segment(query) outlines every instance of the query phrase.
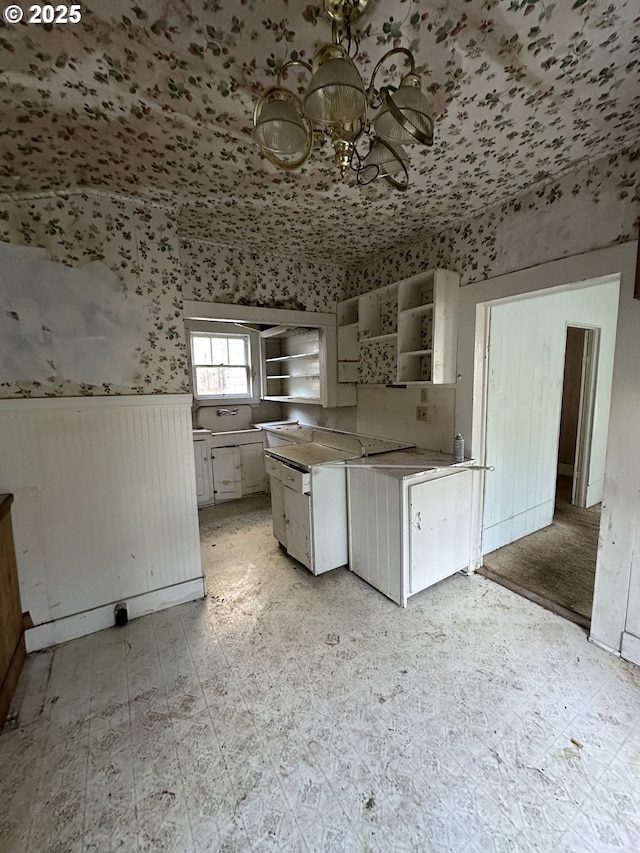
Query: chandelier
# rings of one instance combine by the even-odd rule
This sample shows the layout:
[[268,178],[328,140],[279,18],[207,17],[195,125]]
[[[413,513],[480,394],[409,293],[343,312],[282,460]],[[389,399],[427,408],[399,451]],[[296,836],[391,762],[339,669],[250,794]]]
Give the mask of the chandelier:
[[[334,163],[339,166],[343,175],[347,168],[354,169],[358,184],[367,184],[381,177],[397,190],[406,190],[409,180],[407,168],[409,161],[404,145],[418,143],[429,146],[433,144],[433,115],[422,91],[413,56],[409,50],[400,47],[389,50],[376,65],[367,89],[353,60],[358,51],[358,45],[351,35],[351,26],[366,10],[369,0],[324,0],[324,10],[332,22],[332,41],[319,46],[311,64],[299,59],[289,61],[280,68],[276,84],[265,90],[255,106],[253,117],[253,135],[265,156],[275,166],[284,170],[295,170],[307,162],[320,130],[329,135],[334,151]],[[397,55],[403,57],[409,67],[397,86],[375,87],[376,74],[389,58]],[[302,98],[280,84],[286,73],[298,65],[311,74],[307,89]],[[370,138],[369,150],[363,158],[358,151],[357,145],[364,136]],[[367,116],[369,110],[376,112],[370,121]]]

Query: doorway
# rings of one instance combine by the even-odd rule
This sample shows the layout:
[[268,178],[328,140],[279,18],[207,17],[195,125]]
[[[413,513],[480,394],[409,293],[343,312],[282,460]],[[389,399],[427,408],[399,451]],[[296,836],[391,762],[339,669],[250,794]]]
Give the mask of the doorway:
[[493,468],[485,477],[483,521],[483,574],[587,627],[590,621],[595,574],[606,439],[610,393],[617,298],[614,286],[601,285],[542,295],[526,296],[489,307],[488,357],[486,375],[485,463]]

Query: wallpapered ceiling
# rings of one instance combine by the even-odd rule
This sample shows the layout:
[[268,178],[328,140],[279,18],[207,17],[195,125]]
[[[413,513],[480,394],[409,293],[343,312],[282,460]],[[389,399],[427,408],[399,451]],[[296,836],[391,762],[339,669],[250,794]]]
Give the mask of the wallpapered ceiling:
[[637,139],[640,114],[638,0],[569,0],[560,4],[529,0],[374,0],[360,27],[359,63],[367,77],[381,54],[394,45],[412,48],[437,117],[436,143],[430,149],[413,148],[410,191],[402,196],[381,183],[364,189],[338,177],[326,143],[300,173],[277,173],[259,154],[250,137],[251,114],[258,91],[272,82],[279,66],[295,53],[309,59],[315,45],[329,38],[330,28],[318,14],[320,5],[277,0],[112,0],[108,3],[83,2],[81,23],[74,25],[2,25],[3,71],[0,93],[3,115],[1,188],[11,193],[92,186],[178,205],[179,233],[263,252],[285,243],[289,253],[321,258],[346,266],[450,223],[571,168],[577,162],[614,153]]

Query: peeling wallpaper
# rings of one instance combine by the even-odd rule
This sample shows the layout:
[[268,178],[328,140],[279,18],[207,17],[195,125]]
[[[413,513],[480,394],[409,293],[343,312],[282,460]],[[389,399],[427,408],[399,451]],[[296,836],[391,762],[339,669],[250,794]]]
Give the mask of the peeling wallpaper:
[[[40,247],[46,250],[51,260],[76,268],[90,261],[102,261],[118,278],[123,291],[140,313],[140,335],[132,357],[137,369],[138,381],[129,385],[106,382],[94,385],[67,379],[44,384],[37,381],[10,382],[0,374],[0,397],[23,397],[174,393],[189,392],[182,311],[182,281],[177,237],[174,219],[164,211],[102,196],[85,194],[44,198],[4,203],[0,209],[0,240],[20,245]],[[113,377],[121,372],[114,369]]]
[[430,236],[428,240],[408,244],[384,256],[379,256],[345,274],[345,299],[438,266],[460,272],[463,285],[577,254],[636,239],[640,217],[640,149],[625,151],[567,173],[559,179],[493,207]]

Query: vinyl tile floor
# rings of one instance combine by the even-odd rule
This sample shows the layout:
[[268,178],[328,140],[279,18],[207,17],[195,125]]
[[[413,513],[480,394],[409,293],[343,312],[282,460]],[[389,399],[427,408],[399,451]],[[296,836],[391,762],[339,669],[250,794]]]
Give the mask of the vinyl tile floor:
[[271,534],[268,498],[260,496],[201,512],[202,549],[209,596],[28,657],[8,723],[0,736],[0,850],[4,853],[159,851],[211,853],[234,851],[355,851],[401,853],[406,851],[603,853],[640,850],[640,670],[588,643],[583,630],[482,577],[457,575],[412,598],[404,611],[343,568],[315,578],[280,549]]

